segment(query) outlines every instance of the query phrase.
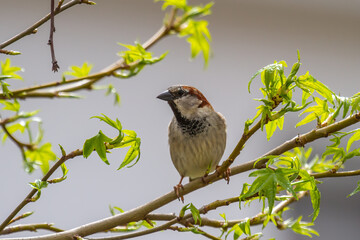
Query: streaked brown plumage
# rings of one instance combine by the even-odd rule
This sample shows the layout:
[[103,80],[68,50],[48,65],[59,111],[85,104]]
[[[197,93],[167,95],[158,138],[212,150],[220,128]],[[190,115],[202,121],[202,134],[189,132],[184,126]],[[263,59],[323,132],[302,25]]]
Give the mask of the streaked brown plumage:
[[194,87],[180,85],[172,86],[157,97],[168,102],[174,114],[174,116],[169,125],[169,143],[171,159],[174,165],[181,177],[179,184],[174,188],[179,198],[179,188],[182,187],[181,183],[183,178],[187,176],[191,179],[202,177],[215,170],[224,152],[226,144],[226,129],[225,118],[219,113],[215,112],[213,108],[201,92]]

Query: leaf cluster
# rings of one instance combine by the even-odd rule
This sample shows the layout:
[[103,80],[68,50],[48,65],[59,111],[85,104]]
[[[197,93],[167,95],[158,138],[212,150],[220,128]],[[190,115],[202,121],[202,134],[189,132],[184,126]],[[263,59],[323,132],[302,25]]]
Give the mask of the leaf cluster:
[[135,45],[130,45],[119,43],[118,44],[128,49],[129,50],[119,52],[118,54],[124,61],[128,68],[120,70],[114,73],[115,78],[116,77],[123,78],[129,78],[134,76],[138,74],[146,65],[150,65],[158,62],[165,58],[168,52],[166,52],[159,57],[152,57],[153,53],[146,51],[142,45],[138,43],[135,43]]
[[10,98],[12,94],[12,93],[9,89],[10,84],[6,81],[4,80],[13,79],[18,79],[22,80],[22,77],[16,73],[23,70],[20,67],[16,66],[12,66],[9,58],[8,58],[3,62],[4,61],[0,61],[1,70],[0,77],[0,84],[2,92],[7,98]]
[[[5,142],[10,136],[14,142],[15,140],[21,151],[23,159],[24,167],[27,172],[32,173],[36,168],[40,167],[44,175],[49,169],[49,161],[55,161],[57,158],[55,154],[52,150],[52,145],[49,143],[42,143],[43,135],[42,122],[40,118],[35,116],[39,111],[25,112],[20,111],[20,103],[15,99],[13,100],[0,100],[0,102],[4,107],[1,109],[11,113],[11,115],[3,120],[3,128],[0,132],[3,136],[2,137],[2,141]],[[28,143],[24,143],[17,139],[14,135],[18,133],[24,135],[26,134],[28,138]],[[37,135],[38,136],[34,137],[32,124],[37,124]]]
[[86,140],[84,144],[83,151],[83,157],[88,158],[94,150],[98,155],[106,164],[110,164],[107,158],[107,154],[110,148],[111,149],[129,147],[127,152],[123,161],[119,167],[118,170],[126,166],[131,167],[137,163],[140,158],[140,149],[141,139],[137,135],[135,131],[131,130],[126,130],[122,129],[122,125],[118,119],[113,120],[106,116],[107,115],[102,114],[102,116],[95,116],[91,118],[96,118],[106,123],[113,128],[117,130],[118,134],[115,138],[111,138],[105,135],[101,130],[93,137]]
[[211,14],[211,9],[214,4],[215,3],[211,2],[205,5],[200,5],[194,6],[188,5],[186,0],[156,0],[159,1],[163,1],[163,10],[170,6],[182,11],[184,13],[176,20],[174,29],[178,33],[179,37],[186,37],[187,41],[190,45],[192,59],[196,58],[202,52],[205,67],[207,67],[211,54],[211,49],[210,45],[211,39],[211,35],[208,29],[208,22],[205,20],[197,20],[196,17],[203,17]]

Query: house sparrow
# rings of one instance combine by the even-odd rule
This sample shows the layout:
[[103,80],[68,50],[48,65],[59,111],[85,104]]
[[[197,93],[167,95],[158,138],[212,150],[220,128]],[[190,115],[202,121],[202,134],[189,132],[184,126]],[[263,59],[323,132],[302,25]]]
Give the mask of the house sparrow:
[[183,196],[180,197],[179,190],[182,186],[182,181],[184,177],[188,176],[191,180],[200,177],[204,177],[209,173],[215,170],[224,152],[226,144],[226,126],[225,119],[220,113],[216,112],[201,92],[195,88],[190,86],[177,85],[169,87],[168,90],[160,94],[157,98],[168,102],[174,114],[174,116],[169,125],[169,130],[168,134],[171,159],[174,165],[181,177],[179,184],[174,187],[176,195],[183,201]]

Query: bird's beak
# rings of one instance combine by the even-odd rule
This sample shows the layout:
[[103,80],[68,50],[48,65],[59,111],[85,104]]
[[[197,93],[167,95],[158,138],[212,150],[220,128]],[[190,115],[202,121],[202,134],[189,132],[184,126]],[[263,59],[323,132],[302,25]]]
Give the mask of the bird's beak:
[[170,101],[174,100],[174,98],[172,94],[167,90],[165,91],[156,97],[158,98],[165,101]]

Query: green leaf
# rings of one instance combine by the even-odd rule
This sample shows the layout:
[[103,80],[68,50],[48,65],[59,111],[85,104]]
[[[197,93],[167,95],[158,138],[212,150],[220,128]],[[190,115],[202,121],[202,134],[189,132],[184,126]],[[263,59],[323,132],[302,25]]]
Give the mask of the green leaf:
[[241,229],[243,233],[250,236],[251,235],[250,224],[250,218],[246,218],[245,221],[242,221],[238,224],[240,229]]
[[[251,235],[250,224],[250,220],[251,219],[247,218],[245,220],[240,222],[240,223],[234,225],[228,232],[225,238],[226,240],[227,238],[227,237],[231,232],[235,232],[233,234],[233,239],[235,240],[239,238],[242,234],[245,234],[249,236]],[[251,237],[250,239],[252,239]]]
[[184,217],[185,214],[187,210],[190,210],[192,214],[193,220],[194,218],[194,223],[197,224],[201,225],[201,217],[198,209],[191,203],[190,204],[186,204],[180,211],[179,216],[180,218]]
[[297,123],[295,127],[300,127],[298,126],[304,125],[318,119],[322,122],[321,123],[325,121],[331,112],[331,108],[330,110],[327,103],[327,100],[323,100],[319,98],[315,97],[314,99],[317,105],[306,108],[300,115],[300,116],[304,114],[305,113],[309,112],[311,114],[309,114],[303,119],[298,123]]
[[107,115],[101,114],[104,116],[94,116],[90,118],[97,118],[106,123],[112,127],[118,130],[119,134],[118,135],[115,139],[108,143],[115,145],[119,144],[123,140],[124,136],[122,129],[122,127],[121,123],[117,118],[116,121],[115,121],[106,116]]
[[299,69],[301,64],[300,61],[300,54],[299,50],[297,50],[298,60],[293,66],[291,71],[288,77],[287,78],[287,82],[292,82],[292,81]]
[[205,65],[205,68],[208,64],[208,63],[210,56],[211,50],[210,46],[211,36],[209,31],[207,27],[208,23],[207,21],[203,20],[196,21],[190,18],[187,22],[185,27],[180,30],[179,35],[179,36],[183,37],[186,36],[191,48],[191,58],[193,59],[198,56],[199,53],[202,52]]
[[355,130],[355,132],[349,139],[347,145],[346,150],[348,153],[350,149],[352,144],[356,141],[359,141],[360,139],[360,129],[356,129],[358,130]]
[[29,185],[33,188],[37,190],[40,190],[47,187],[48,185],[49,184],[45,181],[41,181],[40,179],[36,179],[35,182],[30,182]]
[[94,118],[100,119],[102,121],[106,123],[112,127],[120,131],[122,130],[122,127],[121,123],[117,118],[116,121],[113,120],[108,117],[104,114],[101,115],[103,116],[95,116],[91,117],[91,119]]
[[166,52],[159,57],[153,57],[151,52],[147,52],[143,47],[141,44],[137,43],[134,45],[128,45],[120,43],[117,44],[121,45],[129,50],[119,52],[118,55],[123,58],[124,62],[128,65],[130,65],[128,70],[121,70],[114,73],[115,78],[116,77],[123,78],[128,78],[136,75],[143,69],[145,65],[150,65],[158,62],[165,58],[168,52]]
[[89,64],[86,62],[85,61],[81,67],[77,66],[71,66],[69,67],[69,71],[64,72],[63,75],[63,76],[66,75],[73,76],[79,78],[88,76],[93,66],[92,64]]
[[29,162],[33,162],[34,163],[39,164],[42,171],[45,175],[48,172],[49,168],[49,163],[50,161],[54,161],[57,159],[56,155],[52,150],[52,146],[50,143],[46,143],[41,146],[41,147],[33,149],[34,150],[27,150],[25,153],[26,158]]
[[110,142],[112,139],[103,134],[101,130],[100,130],[98,134],[93,137],[86,140],[84,144],[83,151],[83,155],[85,158],[89,157],[91,153],[95,150],[99,156],[105,163],[109,165],[110,164],[107,159],[106,156],[106,149],[105,144],[106,142]]
[[201,217],[198,209],[191,203],[189,207],[190,210],[192,214],[194,221],[195,224],[197,224],[201,225]]
[[137,137],[136,133],[134,131],[130,130],[123,130],[124,133],[128,135],[123,138],[123,139],[119,146],[120,147],[125,147],[130,146],[124,160],[123,161],[119,167],[118,170],[128,165],[134,161],[135,159],[135,162],[131,165],[127,167],[131,167],[133,166],[139,161],[140,157],[140,151],[141,139]]
[[[248,84],[248,90],[250,94],[250,87],[252,82],[258,75],[263,73],[264,72],[264,77],[266,77],[266,79],[263,78],[263,82],[266,87],[267,85],[267,89],[270,88],[270,83],[272,82],[272,86],[275,83],[271,81],[275,79],[273,76],[275,75],[275,71],[279,72],[279,74],[283,73],[284,69],[285,66],[286,68],[286,64],[284,61],[280,61],[279,63],[270,64],[262,68],[255,73],[251,78]],[[266,72],[268,73],[265,74],[265,71]]]
[[3,110],[8,110],[12,111],[17,112],[20,110],[20,105],[19,103],[15,98],[13,102],[12,102],[4,100],[0,100],[0,103],[4,105]]
[[[23,134],[26,129],[25,124],[27,124],[23,121],[21,121],[21,122],[10,125],[7,125],[6,127],[9,133],[12,134],[16,132],[16,131],[20,131]],[[5,133],[2,139],[2,140],[4,143],[8,136],[7,134],[6,134]]]
[[357,186],[352,193],[351,193],[346,197],[350,197],[354,195],[359,192],[360,192],[360,181],[358,181],[357,184]]
[[58,144],[60,148],[62,155],[62,157],[66,156],[66,152],[63,147],[59,144]]
[[301,177],[301,181],[297,182],[296,185],[295,191],[309,191],[310,193],[311,201],[313,209],[312,218],[312,222],[314,222],[318,216],[319,215],[320,207],[321,194],[317,187],[316,182],[313,176],[310,175],[306,170],[302,169],[303,170],[300,170],[299,174]]
[[8,86],[10,86],[9,84],[4,81],[0,81],[0,84],[2,89],[2,93],[8,98],[10,98],[12,96],[12,92],[9,90]]
[[[118,170],[126,166],[131,167],[137,163],[140,158],[140,149],[141,139],[137,137],[136,131],[130,130],[123,130],[120,122],[117,118],[115,121],[106,116],[107,115],[102,114],[102,116],[97,116],[91,117],[99,119],[114,128],[118,130],[119,134],[114,140],[108,137],[100,131],[97,135],[93,137],[86,140],[84,144],[83,151],[83,156],[86,158],[95,150],[103,161],[108,164],[109,163],[106,157],[106,143],[110,144],[109,148],[119,148],[130,147],[125,157]],[[135,162],[132,165],[128,166],[131,162]]]
[[148,64],[153,64],[160,61],[166,56],[168,52],[166,52],[159,57],[153,57],[151,52],[146,51],[141,44],[137,43],[134,45],[130,45],[119,43],[118,44],[128,49],[129,50],[119,52],[118,55],[123,58],[126,64],[130,64],[138,61],[139,63]]
[[164,10],[169,6],[173,6],[177,8],[185,10],[187,6],[187,4],[186,0],[155,0],[155,2],[163,1],[164,2],[162,8],[162,10]]
[[288,176],[297,173],[297,170],[293,169],[279,168],[275,170],[268,168],[257,170],[249,174],[250,177],[257,177],[249,189],[245,194],[239,197],[243,200],[257,193],[262,196],[264,196],[268,199],[269,211],[268,213],[271,214],[274,204],[277,191],[277,185],[279,185],[283,188],[289,192],[297,199],[297,196],[291,185],[290,181]]
[[343,148],[333,147],[327,147],[327,148],[324,153],[323,151],[322,158],[323,156],[323,158],[330,155],[333,155],[333,162],[334,162],[340,159],[344,158],[344,157],[346,154]]
[[[5,62],[1,61],[0,63],[1,67],[1,73],[0,75],[10,76],[14,79],[18,79],[22,80],[22,77],[16,73],[23,70],[21,69],[23,68],[16,66],[11,66],[11,61],[10,59],[6,59]],[[10,78],[11,77],[6,77],[6,78]],[[1,76],[3,77],[5,76]]]
[[36,179],[35,182],[30,182],[29,184],[32,188],[37,190],[37,195],[34,197],[28,200],[32,202],[33,202],[37,201],[40,197],[41,195],[41,191],[42,189],[47,187],[48,185],[49,184],[45,181],[41,181],[40,179]]
[[352,114],[357,111],[360,111],[360,92],[351,97],[351,114]]
[[111,84],[109,84],[107,88],[106,96],[107,95],[113,94],[114,96],[114,105],[120,105],[120,96],[115,87]]
[[63,173],[62,177],[57,178],[46,181],[49,183],[58,183],[64,181],[67,177],[68,170],[64,162],[63,164],[61,164],[62,175]]
[[281,130],[282,130],[284,122],[284,116],[281,116],[281,117],[274,120],[270,121],[265,125],[267,136],[267,140],[269,141],[275,131],[277,127]]
[[211,8],[214,4],[212,1],[204,6],[199,5],[197,6],[187,6],[183,17],[183,22],[184,22],[189,19],[201,16],[201,17],[206,16],[211,14]]
[[301,215],[297,220],[294,221],[290,220],[285,221],[284,223],[296,233],[298,234],[305,235],[311,238],[312,238],[312,234],[319,236],[319,233],[313,229],[308,226],[314,226],[314,223],[310,222],[311,223],[301,221],[302,217]]
[[295,81],[297,86],[304,90],[305,91],[311,91],[315,90],[317,92],[322,96],[327,99],[327,101],[333,104],[333,96],[335,96],[335,94],[325,85],[319,81],[317,80],[307,72],[306,74],[301,76]]

